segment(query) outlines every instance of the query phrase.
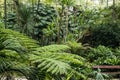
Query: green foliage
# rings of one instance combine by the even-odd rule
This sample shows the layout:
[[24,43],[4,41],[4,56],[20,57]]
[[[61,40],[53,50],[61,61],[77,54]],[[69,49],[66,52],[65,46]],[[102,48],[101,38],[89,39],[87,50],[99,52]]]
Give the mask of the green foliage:
[[48,27],[48,25],[53,21],[51,20],[55,17],[56,13],[55,15],[55,9],[54,8],[49,6],[50,5],[45,5],[41,3],[40,2],[39,6],[35,5],[34,8],[33,15],[34,13],[33,17],[34,23],[35,21],[34,35],[38,37],[36,38],[40,37],[38,38],[42,38],[42,34],[43,34],[42,30]]
[[[83,68],[85,67],[84,63],[84,59],[82,57],[68,53],[63,52],[66,51],[71,48],[67,47],[69,46],[61,45],[49,45],[51,46],[47,46],[39,48],[37,48],[34,52],[33,50],[34,55],[30,56],[31,57],[30,59],[34,65],[36,65],[37,68],[44,73],[45,71],[49,76],[50,74],[52,78],[53,76],[51,75],[55,75],[60,77],[58,78],[62,78],[62,77],[66,79],[67,79],[67,75],[71,75],[70,79],[71,78],[73,77],[71,76],[80,76],[75,78],[77,79],[84,78],[86,77],[80,72],[80,67]],[[79,68],[79,72],[78,70]],[[63,75],[65,76],[62,76]]]
[[36,48],[37,51],[42,52],[63,52],[71,50],[69,49],[71,48],[66,45],[58,45],[54,44],[56,45],[50,45],[38,48]]
[[75,0],[61,0],[58,2],[62,5],[65,5],[70,6],[74,4],[75,2]]
[[[80,79],[84,79],[86,78],[81,69],[83,69],[88,66],[86,65],[85,64],[85,59],[79,56],[69,53],[65,53],[68,52],[69,52],[70,49],[71,48],[65,45],[52,45],[41,47],[38,46],[36,41],[33,40],[27,37],[22,34],[18,33],[18,32],[7,29],[0,29],[0,63],[1,61],[0,70],[0,74],[10,79],[11,78],[13,78],[13,76],[24,76],[29,80],[44,80],[48,79],[49,80],[53,79],[58,80],[58,79],[62,80],[75,78],[73,79],[77,80]],[[7,75],[3,75],[6,74],[6,73],[7,71]],[[22,54],[25,53],[27,54]]]
[[48,27],[43,29],[42,32],[43,34],[44,40],[43,42],[42,40],[42,45],[44,41],[44,44],[44,45],[51,44],[56,42],[57,34],[57,28],[55,26],[55,22],[53,20],[48,26]]
[[18,26],[15,26],[17,22],[16,21],[16,17],[17,19],[16,14],[17,13],[13,13],[11,12],[7,14],[7,22],[8,26],[7,26],[10,30],[12,28],[13,29],[17,27]]
[[101,9],[96,11],[96,14],[93,15],[93,17],[90,17],[90,20],[92,20],[92,24],[89,23],[90,27],[86,32],[82,38],[82,40],[81,40],[83,44],[86,43],[87,43],[94,47],[101,45],[102,45],[109,47],[114,47],[112,48],[120,46],[119,45],[119,38],[120,40],[119,33],[120,35],[119,28],[120,30],[119,21],[120,23],[119,16],[119,12],[118,14],[119,10],[119,7],[115,7],[115,13],[112,8],[112,7],[109,8]]
[[89,52],[91,48],[90,46],[86,44],[87,45],[83,45],[80,43],[78,43],[74,41],[70,41],[72,42],[68,42],[67,44],[70,48],[71,53],[76,54],[85,58],[85,59],[89,59],[87,57]]
[[28,78],[28,74],[29,74],[31,70],[30,71],[30,66],[28,66],[27,58],[26,54],[23,53],[28,53],[31,49],[37,47],[36,41],[30,39],[22,34],[18,33],[18,32],[7,29],[0,29],[0,64],[1,62],[0,66],[0,70],[1,78],[2,79],[5,77],[9,79],[11,79],[12,78],[13,80],[13,76],[19,75],[19,76],[21,75],[26,77],[27,78]]
[[87,59],[90,59],[88,60],[96,64],[101,65],[119,65],[120,63],[119,56],[116,56],[116,52],[113,52],[111,49],[104,46],[99,46],[96,48],[92,48],[90,52],[88,52]]
[[81,43],[78,43],[74,41],[75,42],[71,41],[73,42],[68,42],[68,46],[71,48],[71,52],[75,54],[79,54],[81,50],[82,52],[82,48],[83,50],[84,48]]
[[[97,27],[94,28],[90,30],[90,35],[85,37],[83,40],[83,43],[88,43],[93,46],[104,45],[104,46],[113,47],[118,47],[120,42],[119,43],[120,39],[120,35],[119,37],[120,33],[120,28],[118,24],[116,23],[104,23],[106,24],[102,24]],[[85,39],[86,42],[84,42]]]
[[93,76],[93,79],[98,80],[104,80],[108,79],[109,80],[109,76],[106,74],[102,73],[100,69],[96,70],[98,71],[94,71],[90,74]]
[[[56,15],[55,13],[55,9],[52,7],[48,5],[46,5],[42,3],[40,3],[38,7],[38,5],[34,5],[34,7],[32,8],[29,6],[22,4],[21,3],[16,12],[12,12],[8,13],[8,15],[6,16],[8,16],[7,20],[8,26],[9,29],[13,29],[19,31],[23,33],[27,33],[25,34],[29,35],[35,39],[36,39],[41,42],[42,45],[42,41],[41,41],[43,38],[44,37],[43,34],[47,32],[42,32],[46,30],[42,30],[45,29],[49,26],[47,25],[50,25],[53,19]],[[31,15],[32,14],[34,15]]]
[[[35,40],[33,40],[27,37],[28,37],[23,35],[23,34],[19,33],[20,32],[13,31],[8,29],[0,29],[0,34],[2,34],[1,40],[3,39],[4,40],[4,38],[7,39],[5,42],[4,41],[1,41],[4,42],[3,44],[6,45],[8,44],[8,46],[16,47],[17,44],[19,47],[20,45],[26,48],[25,49],[35,48],[36,46],[38,46],[37,43]],[[13,45],[13,44],[15,44]],[[15,46],[14,45],[15,45]]]
[[[47,45],[47,46],[40,47],[36,41],[29,38],[22,34],[18,33],[18,32],[7,29],[0,29],[0,75],[5,75],[8,71],[7,78],[8,78],[13,75],[14,76],[24,76],[29,80],[82,80],[86,79],[86,77],[91,70],[90,67],[92,64],[101,65],[120,65],[120,50],[119,48],[115,49],[111,49],[118,47],[120,42],[120,20],[119,7],[115,7],[115,14],[111,7],[106,9],[99,9],[87,10],[79,9],[79,6],[74,6],[72,11],[68,9],[71,5],[73,6],[74,0],[61,0],[57,3],[63,6],[59,8],[56,4],[56,12],[54,8],[54,7],[40,3],[30,6],[21,3],[15,13],[12,12],[8,13],[8,20],[7,18],[8,28],[9,28],[20,31],[23,33],[25,33],[33,38],[37,40],[43,45]],[[104,76],[99,69],[97,72],[94,72],[94,77],[99,80],[104,80]],[[58,42],[59,43],[65,42],[67,41],[72,41],[67,43],[67,45],[59,44],[53,44],[54,43]],[[3,19],[0,24],[0,27],[3,27],[4,23],[3,22],[2,23]],[[89,45],[93,46],[95,48],[91,48]],[[54,45],[49,45],[47,44],[52,44]],[[60,40],[57,39],[60,38]],[[103,45],[105,46],[100,46]]]

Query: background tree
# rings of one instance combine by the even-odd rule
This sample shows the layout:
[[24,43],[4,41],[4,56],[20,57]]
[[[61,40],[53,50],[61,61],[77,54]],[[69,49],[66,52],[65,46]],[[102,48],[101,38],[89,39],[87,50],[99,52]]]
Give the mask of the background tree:
[[4,17],[5,21],[4,19],[5,27],[6,29],[7,27],[7,2],[8,1],[4,0]]

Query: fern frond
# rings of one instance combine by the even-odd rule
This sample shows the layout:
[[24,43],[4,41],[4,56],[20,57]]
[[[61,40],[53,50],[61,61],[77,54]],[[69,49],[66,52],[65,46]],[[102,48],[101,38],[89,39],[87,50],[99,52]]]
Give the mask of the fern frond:
[[33,54],[37,54],[32,56],[34,57],[31,56],[30,58],[31,60],[35,60],[43,57],[48,58],[53,58],[67,63],[80,65],[84,65],[85,59],[83,57],[76,55],[68,53],[62,52],[64,53],[57,52],[59,53],[55,52],[46,52],[40,53],[35,51]]
[[32,63],[41,63],[38,65],[38,69],[39,68],[43,71],[44,70],[49,73],[58,75],[59,74],[60,75],[67,74],[70,69],[71,69],[70,65],[61,61],[49,58],[41,58],[43,59],[36,60]]
[[20,44],[26,48],[29,49],[38,47],[37,43],[38,42],[34,40],[29,38],[26,36],[25,36],[22,34],[18,32],[12,30],[6,29],[0,29],[0,33],[1,39],[4,35],[5,37],[3,38],[9,39],[13,39],[18,41],[19,43]]
[[71,50],[69,49],[71,48],[66,45],[57,45],[53,44],[55,45],[51,45],[37,48],[34,50],[41,52],[63,52]]
[[0,56],[5,58],[8,59],[6,58],[16,59],[20,58],[20,56],[16,51],[4,49],[0,51]]

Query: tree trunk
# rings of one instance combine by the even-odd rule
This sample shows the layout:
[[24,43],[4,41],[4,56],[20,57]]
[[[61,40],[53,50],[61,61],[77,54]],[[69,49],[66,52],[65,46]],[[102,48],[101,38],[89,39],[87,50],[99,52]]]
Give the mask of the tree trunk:
[[65,43],[67,41],[68,33],[68,22],[69,18],[68,11],[68,7],[67,5],[66,16],[66,30],[65,39]]
[[107,8],[109,5],[109,0],[107,0]]
[[55,0],[56,5],[55,3],[56,6],[55,8],[56,8],[57,19],[56,20],[57,32],[57,43],[60,43],[60,31],[59,20],[60,18],[59,13],[57,9],[58,7],[58,6],[57,2],[58,4],[57,0]]
[[112,15],[114,20],[116,17],[115,13],[116,15],[115,10],[115,0],[113,0],[113,10]]
[[4,0],[4,15],[5,21],[4,19],[5,28],[7,28],[7,2],[8,1]]
[[115,0],[113,0],[113,7],[115,7]]

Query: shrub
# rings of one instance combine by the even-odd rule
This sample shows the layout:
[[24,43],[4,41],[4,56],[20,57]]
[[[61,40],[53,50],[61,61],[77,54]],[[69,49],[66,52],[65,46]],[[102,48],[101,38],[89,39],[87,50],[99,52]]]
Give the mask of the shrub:
[[[89,60],[87,61],[89,61],[96,64],[101,65],[119,65],[120,63],[119,57],[117,52],[115,52],[111,49],[107,47],[103,46],[99,46],[96,48],[91,48],[91,51],[85,54],[87,54],[86,58]],[[117,51],[117,50],[116,49],[116,51]]]
[[85,43],[89,43],[91,45],[95,47],[95,46],[102,45],[109,47],[118,47],[120,44],[119,45],[120,41],[120,27],[116,22],[114,23],[107,23],[98,25],[98,26],[91,29],[90,28],[89,35],[89,36],[84,35],[83,41],[82,39],[83,45]]

